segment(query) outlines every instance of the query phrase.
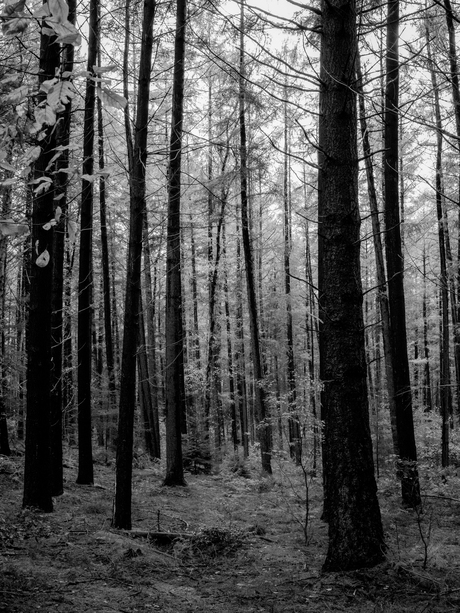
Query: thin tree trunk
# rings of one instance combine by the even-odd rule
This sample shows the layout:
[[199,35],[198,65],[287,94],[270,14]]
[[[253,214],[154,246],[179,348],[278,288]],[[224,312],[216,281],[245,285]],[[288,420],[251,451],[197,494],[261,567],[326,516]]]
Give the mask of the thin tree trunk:
[[247,406],[246,375],[246,366],[244,336],[243,305],[243,276],[241,262],[242,258],[241,253],[241,245],[238,219],[239,211],[237,211],[236,236],[236,300],[237,304],[236,309],[236,338],[235,363],[237,368],[236,373],[236,381],[237,395],[239,406],[241,433],[243,448],[243,454],[244,460],[249,456],[249,424]]
[[[454,15],[450,0],[444,0],[444,4],[448,34],[448,46],[450,70],[450,80],[452,91],[452,97],[456,128],[457,137],[460,138],[460,92],[458,62],[458,58],[456,46],[456,39]],[[460,267],[457,266],[456,280],[457,292],[456,300],[457,310],[456,316],[454,320],[457,325],[454,325],[454,350],[456,358],[457,390],[457,412],[460,412],[460,327],[457,322],[460,322]],[[460,207],[458,213],[458,259],[460,262]],[[460,157],[457,161],[458,173],[458,196],[460,200]]]
[[377,289],[377,294],[380,311],[387,387],[393,448],[394,454],[399,455],[398,438],[396,420],[396,411],[390,331],[390,317],[387,286],[381,228],[372,157],[372,151],[369,139],[369,132],[367,123],[360,59],[358,54],[356,67],[357,71],[357,87],[359,106],[359,115],[367,180],[368,194],[371,216],[376,267]]
[[291,279],[290,265],[292,244],[291,221],[291,209],[289,149],[289,136],[287,110],[287,87],[285,95],[286,100],[284,111],[284,177],[283,182],[284,220],[284,283],[286,307],[286,345],[288,401],[289,427],[289,440],[291,457],[295,459],[296,464],[300,466],[302,459],[302,439],[297,404],[296,369],[294,351],[294,332],[292,310]]
[[223,282],[224,304],[227,340],[227,351],[228,373],[229,387],[230,407],[232,440],[235,453],[238,451],[238,418],[235,377],[234,368],[234,361],[232,335],[232,328],[230,314],[229,292],[228,279],[227,248],[225,227],[224,223],[222,239],[222,251],[224,268],[223,271]]
[[386,75],[384,137],[385,146],[384,161],[386,244],[386,258],[387,268],[392,360],[399,454],[398,475],[401,480],[403,504],[413,507],[420,505],[420,495],[417,462],[417,457],[413,419],[409,363],[408,358],[402,252],[398,170],[399,166],[399,48],[399,0],[388,0]]
[[[452,404],[450,366],[450,336],[449,313],[449,280],[447,252],[448,248],[447,243],[448,237],[447,218],[445,213],[442,159],[443,138],[442,133],[442,122],[439,98],[439,91],[431,54],[429,31],[426,27],[427,52],[433,90],[435,120],[437,129],[436,136],[437,141],[436,156],[436,178],[435,183],[437,220],[438,224],[438,237],[440,261],[440,283],[441,317],[440,372],[440,409],[442,421],[442,442],[441,446],[442,456],[442,467],[449,466],[449,439],[450,417],[452,413]],[[455,308],[453,313],[455,325]],[[451,291],[451,297],[455,294]]]
[[426,266],[426,249],[424,245],[423,258],[423,272],[424,286],[422,306],[423,328],[424,350],[424,368],[423,391],[424,391],[423,400],[424,408],[425,412],[429,412],[433,410],[432,397],[431,372],[430,365],[430,354],[428,336],[428,324],[427,289]]
[[98,97],[97,102],[98,151],[98,160],[99,170],[101,174],[99,181],[100,228],[101,232],[100,238],[101,244],[101,260],[102,268],[104,323],[105,349],[105,355],[108,380],[109,396],[108,400],[109,408],[109,414],[110,416],[117,403],[117,393],[115,376],[114,349],[112,323],[112,313],[110,277],[109,248],[107,222],[106,181],[104,174],[105,162],[103,118],[103,114],[101,97]]
[[91,413],[92,391],[92,332],[93,310],[93,255],[92,251],[93,223],[93,183],[91,178],[94,172],[94,126],[96,102],[95,76],[94,67],[97,62],[97,52],[99,37],[99,0],[91,0],[90,7],[87,70],[91,77],[87,77],[85,100],[83,150],[83,170],[81,208],[81,222],[79,268],[78,319],[78,430],[79,462],[77,484],[92,484],[94,480],[92,450],[92,417]]
[[115,528],[131,529],[132,467],[133,456],[134,412],[136,397],[136,357],[139,339],[139,318],[141,303],[141,272],[143,227],[146,203],[145,199],[146,183],[147,145],[149,113],[149,102],[153,41],[153,25],[156,8],[156,0],[148,0],[144,3],[138,85],[135,133],[130,170],[130,224],[125,302],[123,344],[120,380],[119,419],[118,428],[115,505],[114,522]]
[[245,30],[244,19],[244,1],[241,6],[240,43],[239,108],[240,147],[241,224],[242,238],[246,272],[247,293],[252,345],[252,356],[254,372],[254,394],[257,424],[261,453],[262,469],[270,475],[272,471],[271,464],[272,438],[266,399],[264,367],[260,344],[258,309],[255,288],[254,263],[250,234],[249,216],[248,181],[247,148],[245,101],[246,97],[244,34]]
[[[151,254],[148,227],[147,211],[145,211],[143,230],[144,281],[144,286],[146,297],[146,307],[147,319],[146,323],[147,333],[147,343],[148,369],[152,402],[154,439],[155,443],[154,453],[154,457],[161,458],[160,430],[159,421],[159,408],[156,357],[156,336],[155,287],[152,283],[151,264]],[[155,262],[155,272],[156,270],[157,262]]]

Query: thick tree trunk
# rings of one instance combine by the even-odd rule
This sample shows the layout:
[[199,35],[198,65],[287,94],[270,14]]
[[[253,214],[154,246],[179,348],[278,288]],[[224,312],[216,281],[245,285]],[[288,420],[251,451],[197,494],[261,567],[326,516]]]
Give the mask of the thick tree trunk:
[[166,407],[166,473],[164,484],[170,486],[185,485],[182,457],[181,425],[185,415],[184,346],[182,311],[181,250],[181,165],[183,112],[184,94],[186,22],[186,0],[177,0],[173,94],[168,179],[168,216],[167,239],[165,332],[166,338],[165,393]]
[[357,50],[356,23],[356,5],[354,0],[321,2],[322,20],[320,111],[319,138],[319,248],[320,368],[323,385],[322,408],[325,421],[325,510],[329,525],[329,547],[323,569],[327,571],[340,571],[372,566],[383,560],[383,534],[375,480],[368,410],[360,261],[360,221],[358,203],[358,165],[355,78],[355,61]]
[[[50,432],[51,426],[50,415],[51,393],[51,346],[52,332],[51,328],[53,276],[53,227],[46,229],[48,223],[55,217],[54,202],[54,189],[52,181],[49,189],[33,196],[32,227],[32,242],[33,248],[31,252],[29,313],[27,351],[28,356],[27,373],[27,407],[23,507],[35,507],[46,512],[53,511],[51,473]],[[60,65],[60,49],[55,40],[42,32],[40,52],[40,82],[53,78]],[[44,127],[44,138],[40,141],[41,153],[34,166],[34,178],[52,177],[52,160],[56,146],[56,135],[55,126]],[[43,102],[47,95],[42,91],[38,97],[38,102]],[[42,260],[46,255],[49,261]]]
[[394,393],[399,454],[398,467],[398,475],[401,480],[403,503],[410,506],[420,505],[420,497],[416,448],[412,408],[412,399],[407,344],[406,322],[400,212],[399,207],[399,128],[398,124],[399,114],[399,53],[398,49],[399,33],[399,0],[388,0],[386,75],[384,136],[385,153],[384,158],[385,212],[386,236],[386,256],[390,313],[390,324]]

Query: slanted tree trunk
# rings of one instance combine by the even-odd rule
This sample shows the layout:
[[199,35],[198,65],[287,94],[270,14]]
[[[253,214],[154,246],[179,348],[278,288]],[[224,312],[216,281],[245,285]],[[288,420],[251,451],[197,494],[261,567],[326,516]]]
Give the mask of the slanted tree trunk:
[[181,250],[181,166],[185,63],[186,17],[186,0],[177,0],[174,64],[173,93],[168,178],[168,216],[167,239],[165,331],[166,343],[165,385],[166,439],[166,474],[163,484],[170,486],[185,485],[182,457],[181,425],[185,415],[184,346],[182,311]]
[[251,242],[249,220],[248,176],[247,153],[246,120],[246,111],[245,106],[246,94],[244,33],[245,29],[244,20],[244,1],[241,5],[240,39],[239,112],[240,144],[240,183],[241,205],[241,225],[244,259],[246,271],[246,278],[248,305],[251,334],[252,355],[254,374],[254,395],[258,434],[260,444],[262,469],[270,475],[272,471],[271,464],[272,439],[266,398],[264,365],[261,351],[260,340],[258,310],[255,286],[254,261]]
[[[54,188],[52,180],[49,189],[33,195],[32,226],[32,242],[30,274],[30,288],[27,351],[28,356],[27,373],[27,406],[23,506],[36,508],[45,512],[53,511],[52,492],[50,440],[51,368],[51,346],[52,332],[51,328],[53,277],[53,227],[46,229],[49,222],[55,217],[54,204]],[[43,23],[40,44],[40,69],[39,84],[54,77],[60,65],[60,49],[54,36],[49,37]],[[34,180],[47,177],[51,180],[53,168],[52,160],[56,146],[56,133],[55,126],[43,127],[44,138],[40,140],[41,153],[34,166]],[[47,95],[41,90],[37,97],[39,103],[44,103]]]
[[372,153],[369,137],[364,97],[360,59],[358,54],[357,59],[357,91],[359,95],[359,114],[367,181],[368,194],[371,217],[375,257],[378,301],[380,311],[385,365],[385,372],[387,387],[392,438],[394,454],[398,455],[398,441],[396,419],[396,411],[394,387],[390,329],[390,318],[387,285],[380,218],[375,181]]
[[399,115],[399,0],[388,0],[385,108],[384,135],[384,175],[385,197],[386,251],[389,302],[390,308],[390,326],[394,392],[399,453],[398,468],[398,475],[401,480],[403,504],[414,507],[420,504],[420,496],[412,406],[412,398],[407,343],[403,261],[402,254],[401,225],[399,202],[399,127],[398,123]]
[[92,450],[92,333],[93,311],[93,256],[92,252],[93,232],[93,185],[92,176],[94,172],[94,130],[96,89],[94,68],[97,62],[97,51],[99,36],[99,0],[90,0],[87,70],[91,77],[87,77],[86,86],[83,137],[83,170],[81,203],[78,305],[78,364],[77,368],[78,390],[78,436],[79,460],[77,484],[92,484],[94,480]]
[[327,571],[342,571],[375,565],[383,560],[383,534],[375,480],[368,408],[365,349],[360,262],[360,220],[358,204],[358,164],[355,80],[355,60],[357,52],[356,19],[356,1],[323,0],[321,4],[322,20],[319,146],[318,238],[319,243],[320,369],[323,384],[322,407],[325,423],[324,433],[325,512],[329,525],[329,548],[323,568]]
[[138,86],[137,106],[133,152],[130,168],[130,222],[125,302],[122,362],[120,377],[120,388],[115,501],[114,527],[131,530],[132,466],[133,457],[134,411],[136,400],[136,357],[139,339],[139,315],[141,303],[141,271],[143,226],[145,214],[145,205],[148,122],[149,118],[149,100],[153,42],[153,25],[156,8],[156,0],[147,0],[144,4]]

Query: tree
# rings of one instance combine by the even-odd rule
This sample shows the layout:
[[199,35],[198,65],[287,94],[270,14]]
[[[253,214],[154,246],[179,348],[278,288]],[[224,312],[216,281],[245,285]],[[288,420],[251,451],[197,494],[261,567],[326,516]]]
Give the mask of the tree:
[[177,0],[174,59],[171,126],[168,174],[168,212],[167,235],[166,278],[165,334],[166,338],[165,393],[166,431],[166,472],[164,486],[185,485],[182,460],[181,424],[185,413],[184,356],[184,341],[182,313],[181,234],[181,169],[183,117],[185,61],[186,21],[186,0]]
[[241,226],[244,260],[246,272],[246,282],[251,338],[252,357],[254,372],[254,394],[258,433],[260,444],[262,469],[270,475],[272,471],[271,464],[272,438],[266,399],[265,380],[265,371],[261,349],[258,310],[255,287],[254,262],[250,235],[248,185],[248,165],[246,123],[246,90],[244,32],[244,2],[241,3],[240,34],[239,89],[239,120],[240,142],[240,185],[241,207]]
[[340,571],[372,566],[384,559],[384,541],[374,471],[368,409],[360,259],[360,221],[358,203],[358,166],[356,98],[354,87],[357,46],[355,1],[323,1],[321,5],[322,21],[320,90],[318,208],[320,339],[320,373],[323,384],[322,409],[325,424],[324,447],[325,514],[329,525],[329,547],[323,569],[329,571]]
[[156,7],[156,0],[147,0],[144,4],[141,50],[139,70],[137,106],[133,152],[130,169],[131,180],[130,189],[130,229],[128,255],[128,267],[126,284],[123,347],[121,373],[117,453],[116,484],[114,526],[118,528],[131,529],[131,507],[134,414],[136,395],[136,355],[139,345],[139,314],[141,306],[141,276],[142,240],[145,211],[147,144],[149,113],[149,100],[153,42],[153,25]]
[[[51,344],[52,332],[51,327],[53,276],[53,226],[50,222],[55,219],[54,192],[52,177],[52,160],[56,145],[56,135],[55,126],[40,122],[39,142],[40,152],[34,166],[34,176],[33,183],[38,186],[34,191],[32,217],[32,249],[31,253],[28,334],[26,444],[25,455],[23,507],[34,507],[49,513],[53,508],[50,473],[51,469],[50,441],[51,371]],[[54,33],[50,34],[45,22],[42,22],[42,29],[40,39],[39,81],[40,87],[36,112],[36,118],[47,111],[47,84],[53,79],[60,64],[60,49]]]
[[92,450],[92,411],[91,407],[92,391],[92,335],[93,313],[93,199],[94,147],[94,126],[96,103],[96,77],[97,51],[99,36],[99,0],[91,0],[90,5],[87,67],[88,75],[86,83],[83,137],[83,174],[82,178],[79,268],[78,307],[78,435],[79,460],[77,484],[92,484],[94,480]]
[[384,132],[384,192],[386,257],[390,314],[390,333],[394,389],[394,396],[399,453],[398,474],[401,480],[403,503],[411,506],[417,506],[420,502],[416,447],[413,421],[412,400],[407,344],[405,297],[404,288],[404,267],[402,251],[399,187],[399,6],[399,0],[388,0],[386,73]]

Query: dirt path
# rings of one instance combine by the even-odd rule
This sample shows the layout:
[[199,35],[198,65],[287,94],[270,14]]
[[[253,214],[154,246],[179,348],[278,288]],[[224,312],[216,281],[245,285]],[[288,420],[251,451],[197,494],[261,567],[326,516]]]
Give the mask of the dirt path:
[[[186,533],[171,546],[112,530],[111,523],[114,487],[114,467],[95,466],[98,483],[94,488],[75,485],[75,468],[70,461],[66,471],[66,492],[56,502],[53,514],[41,514],[21,509],[22,487],[22,460],[1,458],[0,463],[0,613],[57,612],[61,613],[160,612],[249,613],[262,611],[276,613],[347,611],[358,613],[441,613],[460,612],[460,511],[458,478],[450,478],[451,490],[441,492],[444,499],[427,498],[424,516],[417,518],[397,506],[397,493],[386,488],[380,495],[389,549],[388,562],[372,570],[326,575],[320,573],[327,546],[327,527],[319,520],[321,499],[320,485],[313,478],[309,488],[309,522],[305,527],[306,498],[301,473],[287,463],[280,467],[273,479],[251,478],[244,478],[225,470],[214,476],[187,476],[188,488],[162,488],[162,471],[154,465],[135,470],[133,528],[142,531]],[[305,546],[304,527],[310,540]],[[428,567],[422,568],[426,551]],[[428,543],[426,549],[420,531]]]

